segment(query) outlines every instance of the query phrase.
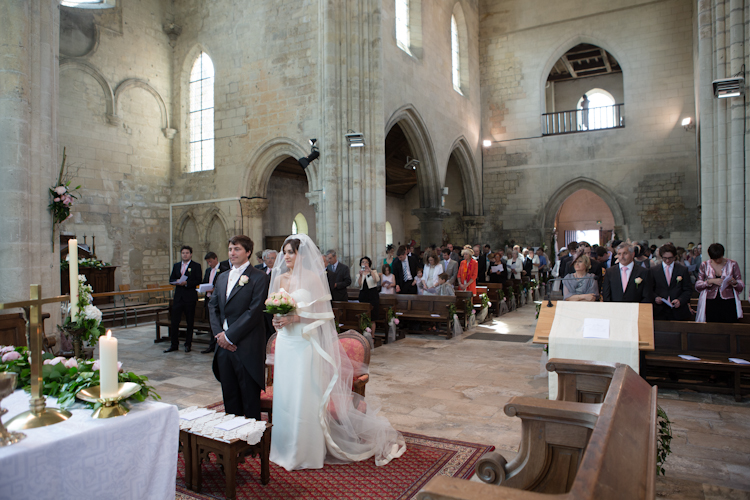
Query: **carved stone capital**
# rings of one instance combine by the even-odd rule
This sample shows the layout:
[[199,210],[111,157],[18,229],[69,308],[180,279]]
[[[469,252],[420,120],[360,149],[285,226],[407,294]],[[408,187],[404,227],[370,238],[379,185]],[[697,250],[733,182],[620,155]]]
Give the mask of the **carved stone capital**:
[[104,116],[106,116],[106,120],[108,124],[114,126],[118,126],[122,123],[122,119],[118,116],[114,114],[109,114],[109,113]]
[[177,130],[172,128],[165,128],[163,129],[162,130],[164,135],[167,139],[172,140],[175,136],[177,132]]
[[465,225],[474,228],[482,227],[485,222],[485,216],[471,216],[463,215],[462,219]]
[[256,198],[252,199],[242,199],[241,202],[243,213],[244,216],[253,217],[258,217],[262,216],[267,209],[269,205],[268,200],[263,198]]
[[420,208],[418,209],[414,209],[410,212],[415,216],[422,222],[437,221],[441,221],[452,213],[450,210],[445,208]]

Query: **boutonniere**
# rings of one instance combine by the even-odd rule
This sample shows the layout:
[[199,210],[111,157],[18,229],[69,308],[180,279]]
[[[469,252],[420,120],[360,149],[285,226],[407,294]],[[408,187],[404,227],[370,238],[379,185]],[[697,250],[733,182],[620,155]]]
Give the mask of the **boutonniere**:
[[677,282],[681,282],[683,279],[683,277],[681,276],[679,276],[676,278]]
[[190,273],[192,268],[188,267],[187,270],[188,275]]
[[634,280],[635,284],[637,289],[638,287],[642,282],[643,281],[642,278],[638,277],[637,276]]
[[248,284],[249,279],[247,275],[242,275],[239,280],[238,282],[238,286],[244,286],[247,282]]

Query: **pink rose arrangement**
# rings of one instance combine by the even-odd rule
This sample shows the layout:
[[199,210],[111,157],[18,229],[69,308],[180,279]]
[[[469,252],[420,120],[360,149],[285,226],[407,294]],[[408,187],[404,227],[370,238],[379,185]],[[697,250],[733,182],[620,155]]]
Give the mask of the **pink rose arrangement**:
[[292,296],[282,288],[279,292],[271,293],[265,302],[265,312],[276,315],[285,315],[295,310],[297,306],[296,302]]
[[52,199],[48,207],[52,213],[53,217],[53,224],[62,223],[71,217],[70,211],[74,199],[79,198],[74,192],[81,188],[80,184],[74,188],[70,188],[71,180],[65,171],[66,154],[64,148],[62,162],[58,180],[56,186],[48,190]]

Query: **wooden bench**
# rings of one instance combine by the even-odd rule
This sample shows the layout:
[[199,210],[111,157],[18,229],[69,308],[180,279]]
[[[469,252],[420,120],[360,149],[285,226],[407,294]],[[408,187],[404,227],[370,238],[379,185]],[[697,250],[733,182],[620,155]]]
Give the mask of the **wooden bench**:
[[[18,347],[27,345],[26,330],[27,332],[26,321],[23,313],[4,313],[0,314],[0,345],[6,346],[10,345]],[[45,352],[51,352],[51,348],[56,345],[56,336],[45,334],[44,320],[51,317],[49,313],[43,313],[41,325],[42,333],[42,346]]]
[[[654,335],[655,351],[641,353],[641,374],[649,383],[656,384],[664,388],[689,389],[701,392],[733,394],[736,401],[741,401],[744,394],[750,393],[750,366],[733,363],[728,358],[739,358],[750,361],[750,326],[745,324],[699,323],[680,321],[654,321]],[[680,358],[680,354],[698,357],[700,361],[691,361]]]
[[[139,321],[149,321],[158,319],[157,312],[162,312],[168,308],[168,299],[155,300],[154,294],[168,294],[173,290],[173,286],[160,287],[156,284],[148,285],[147,289],[137,290],[130,290],[130,285],[119,285],[120,292],[112,292],[96,293],[92,295],[94,298],[101,297],[113,299],[111,304],[106,304],[100,307],[102,314],[102,325],[111,327],[120,326],[128,327],[129,317],[133,317],[136,328]],[[116,305],[119,299],[121,305]]]
[[[739,318],[738,323],[750,324],[750,302],[745,300],[741,300],[741,305],[743,312],[743,318]],[[699,298],[692,298],[690,302],[690,306],[693,311],[697,311]],[[689,320],[694,322],[694,317]]]
[[[509,464],[499,453],[493,452],[494,465],[486,454],[478,463],[477,474],[484,483],[443,476],[434,477],[417,496],[418,500],[483,499],[538,500],[549,499],[572,500],[651,500],[655,498],[656,458],[657,388],[651,387],[627,365],[606,365],[598,367],[593,363],[554,359],[549,364],[565,379],[563,385],[574,389],[563,391],[564,399],[548,400],[526,397],[512,397],[505,407],[506,416],[522,418],[520,453]],[[590,392],[603,403],[579,402]]]
[[487,288],[487,294],[490,299],[491,303],[490,311],[495,315],[499,315],[501,310],[501,305],[500,292],[502,291],[504,295],[504,285],[500,283],[487,283],[483,285]]
[[435,323],[439,330],[442,325],[446,325],[444,332],[449,339],[452,335],[449,326],[449,317],[448,312],[450,304],[456,304],[458,307],[458,302],[454,296],[421,295],[405,294],[396,294],[396,305],[395,310],[396,316],[400,321],[400,326],[402,330],[408,331],[414,333],[425,333],[422,331],[408,329],[402,321],[413,321]]
[[[396,312],[397,302],[397,294],[389,294],[379,293],[379,300],[380,307],[379,312],[379,317],[383,319],[377,323],[376,333],[378,338],[382,338],[383,343],[388,343],[388,334],[389,326],[387,322],[388,313],[391,308]],[[396,341],[405,338],[405,332],[396,325]]]
[[[202,298],[196,304],[193,330],[194,334],[193,341],[201,343],[209,344],[212,331]],[[161,309],[156,311],[155,328],[155,338],[154,343],[166,342],[170,341],[169,332],[171,329],[171,312],[173,299],[170,299],[167,309]],[[184,338],[187,331],[187,322],[182,317],[179,327],[179,337]],[[169,334],[165,337],[161,337],[161,327],[167,327]],[[202,338],[197,335],[208,334],[209,338]],[[166,318],[162,315],[166,312]]]
[[341,331],[352,329],[362,333],[360,325],[361,315],[366,314],[372,319],[372,306],[370,303],[350,302],[332,301],[331,305],[335,318],[336,323]]

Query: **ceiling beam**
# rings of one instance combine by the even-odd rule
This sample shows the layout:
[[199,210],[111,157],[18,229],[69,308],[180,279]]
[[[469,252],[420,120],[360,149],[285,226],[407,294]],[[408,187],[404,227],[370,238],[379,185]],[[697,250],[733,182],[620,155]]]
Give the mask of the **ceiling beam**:
[[386,184],[386,189],[395,189],[403,187],[412,187],[416,185],[417,185],[417,181],[415,180],[411,182],[396,183]]
[[567,54],[564,54],[561,58],[562,61],[566,68],[573,78],[577,78],[577,76],[578,76],[576,72],[573,68],[571,63],[570,62],[567,58]]
[[611,73],[612,71],[611,65],[607,54],[604,50],[600,48],[601,56],[607,71],[607,73]]

